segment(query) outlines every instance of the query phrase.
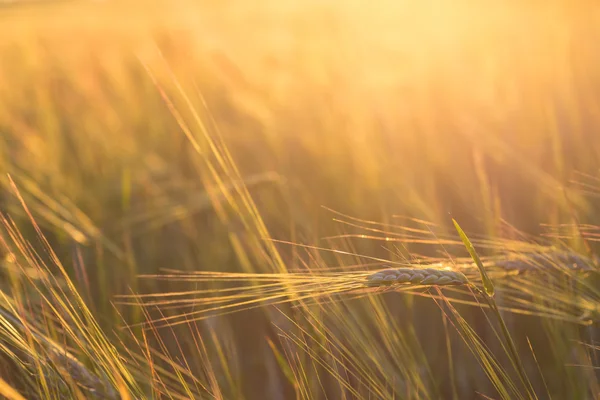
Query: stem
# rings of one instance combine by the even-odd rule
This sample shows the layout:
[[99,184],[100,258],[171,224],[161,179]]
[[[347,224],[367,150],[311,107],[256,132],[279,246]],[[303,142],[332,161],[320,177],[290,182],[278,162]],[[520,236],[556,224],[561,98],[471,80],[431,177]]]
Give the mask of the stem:
[[502,317],[493,296],[489,296],[485,293],[481,293],[492,310],[501,328],[504,339],[508,346],[512,362],[520,377],[522,384],[526,387],[529,397],[533,399],[537,399],[537,397],[529,379],[526,374],[525,369],[518,354],[516,346]]
[[492,310],[501,327],[502,332],[504,339],[508,346],[509,356],[514,367],[517,371],[530,399],[537,399],[536,393],[527,376],[523,365],[511,336],[494,299],[495,288],[493,283],[489,277],[482,262],[477,253],[472,243],[457,221],[453,219],[454,225],[462,241],[479,270],[483,284],[484,289],[483,291],[472,285],[477,292],[481,293]]

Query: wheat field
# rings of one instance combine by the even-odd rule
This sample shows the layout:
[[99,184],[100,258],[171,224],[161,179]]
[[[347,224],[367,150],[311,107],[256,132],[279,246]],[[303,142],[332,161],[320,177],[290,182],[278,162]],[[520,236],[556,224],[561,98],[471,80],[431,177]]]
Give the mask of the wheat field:
[[600,313],[600,52],[600,9],[594,2],[542,1],[475,2],[468,0],[297,1],[115,0],[0,1],[0,394],[9,399],[454,399],[595,399],[600,397],[598,348]]

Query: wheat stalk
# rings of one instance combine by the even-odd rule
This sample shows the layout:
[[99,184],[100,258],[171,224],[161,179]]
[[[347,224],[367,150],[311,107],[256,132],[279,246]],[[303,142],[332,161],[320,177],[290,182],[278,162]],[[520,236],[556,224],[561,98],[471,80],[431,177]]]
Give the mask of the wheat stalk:
[[[211,288],[172,293],[167,293],[120,295],[117,304],[148,307],[159,307],[162,311],[177,310],[175,314],[162,317],[137,324],[149,328],[172,326],[257,307],[269,304],[273,305],[348,293],[366,288],[390,288],[398,290],[435,286],[467,286],[478,281],[480,275],[478,267],[472,262],[455,260],[451,261],[408,266],[402,266],[375,271],[288,273],[229,273],[209,271],[185,272],[167,269],[168,274],[140,276],[143,278],[196,283],[204,282],[212,285],[219,282],[230,282],[232,286],[225,288]],[[574,253],[560,252],[539,253],[500,258],[488,258],[482,264],[492,278],[501,279],[526,273],[550,271],[582,272],[595,271],[593,261]]]

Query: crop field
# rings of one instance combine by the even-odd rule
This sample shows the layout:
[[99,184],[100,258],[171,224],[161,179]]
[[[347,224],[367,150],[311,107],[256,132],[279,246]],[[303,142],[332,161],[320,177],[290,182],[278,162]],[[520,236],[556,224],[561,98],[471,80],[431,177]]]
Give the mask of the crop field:
[[590,1],[354,0],[259,1],[157,0],[0,0],[0,397],[11,399],[208,399],[245,400],[540,399],[600,399],[600,51],[600,5]]

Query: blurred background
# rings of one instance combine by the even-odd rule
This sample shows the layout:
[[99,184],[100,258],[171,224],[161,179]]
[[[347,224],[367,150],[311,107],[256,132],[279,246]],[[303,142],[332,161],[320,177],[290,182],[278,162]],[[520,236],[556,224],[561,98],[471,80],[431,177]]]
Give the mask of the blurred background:
[[[59,256],[83,292],[101,326],[110,331],[123,319],[134,322],[142,318],[135,309],[110,305],[112,296],[137,291],[166,291],[180,289],[164,282],[135,279],[138,274],[155,274],[161,269],[273,272],[277,267],[261,259],[261,232],[248,228],[248,212],[260,215],[270,238],[325,247],[351,248],[357,254],[396,259],[399,252],[439,256],[440,246],[407,242],[394,252],[377,240],[325,239],[332,236],[356,233],[356,228],[335,222],[332,210],[371,222],[405,224],[408,217],[435,223],[437,233],[451,232],[451,217],[473,234],[515,238],[548,234],[548,225],[565,231],[561,240],[582,251],[573,223],[599,224],[600,138],[600,15],[596,2],[540,1],[407,0],[201,1],[39,1],[0,1],[0,179],[6,188],[9,173]],[[293,397],[293,391],[268,344],[276,338],[269,313],[254,310],[231,317],[214,329],[225,349],[235,385],[226,382],[224,397],[256,399]],[[495,397],[474,359],[467,360],[454,388],[445,361],[437,362],[446,341],[435,305],[426,299],[396,306],[395,317],[411,321],[414,337],[430,343],[423,356],[439,398],[472,398],[476,389]],[[587,384],[561,375],[561,354],[548,352],[539,362],[557,399]],[[35,237],[20,207],[8,190],[0,195],[0,210],[10,213],[27,239]],[[513,320],[516,331],[547,339],[537,318]],[[256,206],[248,208],[225,188],[233,182],[244,182]],[[293,246],[278,245],[288,270],[300,268],[302,258]],[[210,170],[230,155],[230,169]],[[339,267],[340,262],[323,256],[322,267]],[[337,389],[331,389],[330,398],[342,398]],[[241,206],[221,206],[226,198]],[[568,327],[563,331],[578,334],[580,328]],[[392,306],[403,298],[390,294]],[[219,137],[216,150],[208,137]]]

